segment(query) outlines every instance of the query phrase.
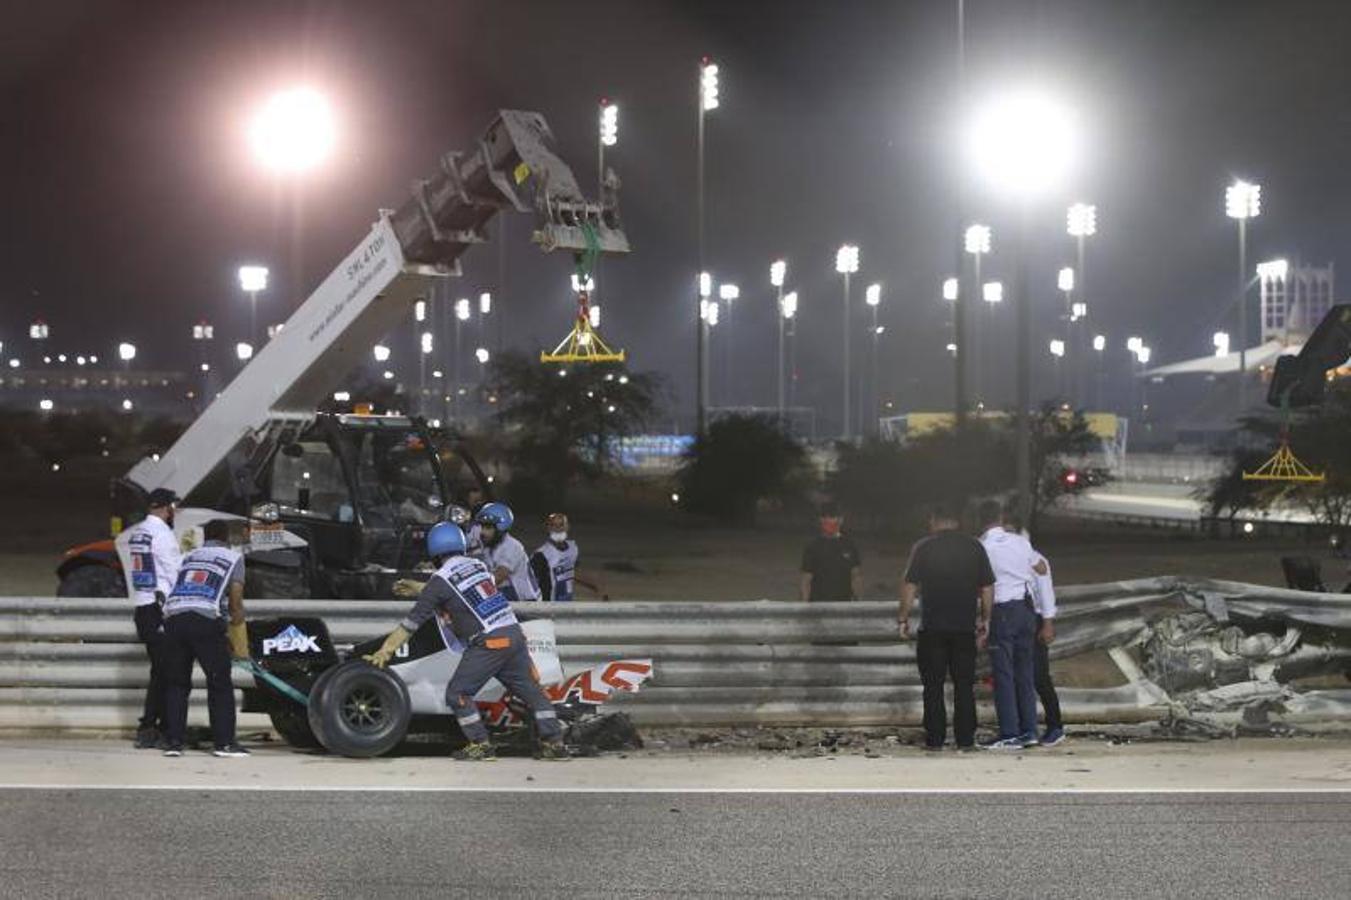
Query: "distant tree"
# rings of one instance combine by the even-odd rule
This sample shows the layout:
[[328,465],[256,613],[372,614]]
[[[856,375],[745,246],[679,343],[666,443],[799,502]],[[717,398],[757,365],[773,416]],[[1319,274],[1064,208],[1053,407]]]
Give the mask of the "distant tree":
[[1092,432],[1088,422],[1080,411],[1069,413],[1046,404],[1033,415],[1030,423],[1032,440],[1031,450],[1032,490],[1031,518],[1034,527],[1041,512],[1057,503],[1062,496],[1079,491],[1085,483],[1102,483],[1109,479],[1109,471],[1104,467],[1088,467],[1077,472],[1076,482],[1072,484],[1065,479],[1067,457],[1082,457],[1090,454],[1101,447],[1101,439]]
[[621,364],[545,365],[519,352],[500,353],[490,365],[486,390],[497,399],[498,419],[509,439],[513,500],[530,509],[562,502],[569,484],[579,477],[596,478],[617,467],[618,439],[643,432],[657,411],[662,382],[656,373],[631,372]]
[[801,445],[783,432],[772,419],[766,417],[731,415],[716,419],[687,452],[677,476],[681,506],[690,511],[709,515],[738,524],[754,524],[759,503],[766,500],[787,501],[801,493],[810,477],[805,451]]
[[[840,444],[837,467],[828,480],[828,486],[846,510],[878,529],[918,522],[925,507],[937,502],[967,506],[979,498],[1010,494],[1016,490],[1016,425],[973,420],[961,428],[939,428],[908,438],[903,444],[871,439],[858,445]],[[1100,444],[1084,417],[1046,407],[1031,418],[1033,494],[1033,518],[1073,488],[1061,477],[1066,470],[1067,457],[1089,454]],[[1097,466],[1081,473],[1085,480],[1106,481],[1106,470]]]

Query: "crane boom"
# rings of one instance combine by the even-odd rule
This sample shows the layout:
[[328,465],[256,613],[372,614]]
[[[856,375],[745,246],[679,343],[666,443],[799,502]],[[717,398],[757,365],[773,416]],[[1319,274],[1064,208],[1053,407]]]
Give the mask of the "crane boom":
[[395,212],[383,212],[362,241],[347,255],[234,379],[160,459],[142,459],[124,478],[145,493],[162,486],[186,497],[244,440],[258,440],[274,424],[306,422],[342,378],[356,367],[372,345],[407,316],[416,300],[428,295],[433,278],[460,274],[459,259],[470,246],[486,241],[485,225],[501,210],[534,211],[537,226],[531,239],[545,249],[587,250],[589,244],[604,252],[623,253],[629,249],[617,212],[613,187],[595,202],[586,201],[569,166],[552,150],[553,136],[541,114],[503,109],[472,152],[446,154],[433,177],[413,183],[413,197]]

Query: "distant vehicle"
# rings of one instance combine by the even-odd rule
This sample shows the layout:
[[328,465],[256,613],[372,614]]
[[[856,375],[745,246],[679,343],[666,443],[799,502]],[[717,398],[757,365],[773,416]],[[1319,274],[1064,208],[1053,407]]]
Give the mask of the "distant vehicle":
[[[422,561],[423,536],[473,485],[489,493],[482,471],[464,449],[414,417],[321,414],[340,380],[359,365],[377,341],[407,317],[418,300],[430,296],[436,279],[460,274],[459,259],[470,246],[487,240],[485,225],[503,208],[535,212],[534,241],[545,250],[628,253],[611,183],[600,202],[586,201],[570,168],[552,150],[553,137],[542,115],[503,109],[472,152],[446,154],[437,173],[415,185],[414,196],[395,212],[384,212],[366,236],[163,456],[143,459],[112,487],[114,536],[144,516],[148,492],[165,487],[184,499],[174,529],[185,548],[201,543],[201,525],[214,518],[232,518],[253,525],[246,550],[247,597],[301,597],[364,598],[388,596],[391,584]],[[71,548],[57,567],[60,596],[125,596],[126,543],[108,539]]]

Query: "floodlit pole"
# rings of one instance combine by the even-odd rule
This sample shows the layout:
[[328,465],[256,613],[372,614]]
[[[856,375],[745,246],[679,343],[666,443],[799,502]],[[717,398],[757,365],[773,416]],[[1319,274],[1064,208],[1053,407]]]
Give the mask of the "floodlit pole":
[[[1076,248],[1075,289],[1078,296],[1077,304],[1087,311],[1085,244],[1087,238],[1096,234],[1096,205],[1084,203],[1076,203],[1068,208],[1066,220],[1068,234],[1076,240]],[[1076,347],[1070,368],[1075,368],[1073,360],[1082,358]],[[1072,312],[1070,322],[1074,322],[1076,317]]]
[[885,328],[878,323],[878,315],[881,298],[881,284],[873,283],[865,289],[865,303],[870,308],[872,316],[871,327],[871,354],[870,367],[871,383],[868,401],[871,411],[865,423],[859,422],[864,428],[864,434],[868,433],[876,419],[879,406],[878,387],[878,340]]
[[735,302],[740,296],[739,287],[734,284],[726,283],[719,286],[719,298],[725,302],[727,313],[727,334],[724,343],[725,368],[724,373],[727,385],[725,403],[730,406],[734,406],[736,401],[735,394],[735,381],[733,373],[733,362],[735,341],[733,327],[733,313]]
[[705,169],[704,157],[705,137],[705,117],[707,112],[719,107],[719,66],[707,57],[700,59],[698,71],[697,102],[698,110],[697,147],[697,237],[699,284],[700,291],[698,297],[700,315],[696,341],[697,399],[696,433],[701,435],[705,432],[708,397],[706,378],[707,333],[705,312],[708,302],[708,293],[704,292],[705,264],[704,195]]
[[[963,238],[963,247],[966,253],[973,257],[973,283],[977,292],[982,290],[981,261],[983,256],[991,251],[992,230],[987,226],[976,224],[966,228]],[[970,357],[971,380],[978,407],[984,402],[981,367],[990,328],[989,309],[987,305],[986,313],[980,316],[981,324],[974,353],[964,354]],[[964,355],[962,351],[962,341],[956,337],[954,341],[958,346],[958,360]],[[956,303],[959,309],[963,303],[959,293]]]
[[266,267],[257,265],[245,265],[238,268],[238,276],[241,289],[249,295],[250,301],[250,317],[249,342],[258,342],[256,323],[256,310],[257,294],[267,288],[269,271]]
[[1095,393],[1095,406],[1101,409],[1103,405],[1102,394],[1102,384],[1104,375],[1103,368],[1103,357],[1107,343],[1106,335],[1096,334],[1092,340],[1092,347],[1097,355],[1096,360],[1095,383],[1094,389]]
[[1247,383],[1246,352],[1249,343],[1247,301],[1246,226],[1249,219],[1260,215],[1261,185],[1237,180],[1226,189],[1225,196],[1226,216],[1237,220],[1239,243],[1238,308],[1239,322],[1238,334],[1239,346],[1239,369],[1237,398],[1238,415],[1242,416],[1247,411]]
[[778,260],[770,264],[770,283],[776,290],[776,317],[778,329],[778,348],[776,374],[776,391],[779,428],[784,428],[785,404],[784,366],[785,362],[785,329],[786,319],[784,305],[784,293],[783,288],[786,275],[786,261]]
[[[795,352],[796,316],[799,301],[798,292],[794,291],[784,295],[781,307],[781,316],[788,326],[788,371],[787,375],[788,383],[788,407],[790,408],[795,404],[796,384],[796,356]],[[786,430],[789,424],[785,421],[784,426]]]
[[710,308],[716,306],[716,302],[712,300],[713,283],[711,273],[701,271],[697,279],[697,292],[700,299],[698,328],[700,335],[698,361],[698,389],[699,433],[702,434],[705,426],[709,396],[709,352],[708,354]]
[[972,122],[970,146],[973,162],[993,187],[1018,199],[1019,217],[1015,297],[1017,319],[1016,414],[1017,432],[1016,465],[1019,505],[1024,521],[1029,521],[1033,510],[1031,454],[1031,301],[1028,276],[1029,234],[1034,200],[1045,197],[1072,169],[1078,153],[1077,130],[1073,115],[1053,98],[1032,90],[1015,90],[979,112]]
[[852,439],[851,416],[851,384],[852,372],[850,354],[850,333],[851,327],[850,304],[850,276],[858,271],[859,257],[858,246],[846,244],[838,248],[836,260],[836,271],[843,276],[843,401],[842,412],[843,418],[842,439],[848,441]]
[[455,321],[455,343],[454,366],[454,378],[452,390],[452,396],[458,396],[462,370],[461,364],[462,348],[461,340],[463,323],[469,320],[471,315],[470,302],[467,298],[459,298],[454,305]]
[[617,145],[617,130],[618,106],[605,97],[599,100],[598,129],[598,163],[597,174],[598,182],[597,201],[601,202],[604,184],[604,166],[605,148]]

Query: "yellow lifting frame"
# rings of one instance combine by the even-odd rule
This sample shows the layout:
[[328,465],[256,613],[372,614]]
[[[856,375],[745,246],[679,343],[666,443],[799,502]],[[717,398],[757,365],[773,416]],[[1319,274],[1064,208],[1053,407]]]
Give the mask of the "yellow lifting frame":
[[1249,481],[1295,482],[1302,483],[1323,483],[1326,479],[1325,473],[1314,473],[1297,458],[1289,447],[1288,440],[1283,439],[1275,454],[1253,472],[1242,472],[1242,480]]

